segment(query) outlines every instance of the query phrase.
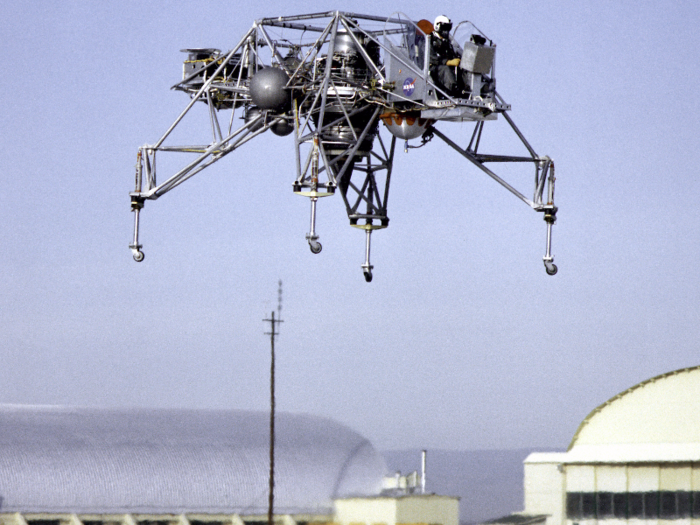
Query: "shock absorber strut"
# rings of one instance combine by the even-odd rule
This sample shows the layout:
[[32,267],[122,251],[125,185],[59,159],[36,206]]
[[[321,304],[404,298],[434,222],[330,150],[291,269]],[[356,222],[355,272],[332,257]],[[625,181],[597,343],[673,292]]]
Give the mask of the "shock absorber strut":
[[310,228],[310,232],[306,234],[306,238],[309,244],[310,249],[312,253],[317,254],[321,252],[322,246],[318,240],[319,236],[317,235],[315,230],[316,214],[316,207],[318,199],[318,175],[319,153],[319,142],[318,135],[315,135],[313,141],[313,146],[311,164],[311,188],[310,195],[311,207]]
[[144,199],[139,195],[142,188],[142,152],[140,148],[137,155],[135,183],[135,192],[129,196],[131,196],[131,208],[134,214],[134,233],[133,242],[128,246],[132,251],[133,257],[136,262],[142,262],[145,256],[141,250],[142,246],[139,242],[139,227],[140,211],[144,205]]

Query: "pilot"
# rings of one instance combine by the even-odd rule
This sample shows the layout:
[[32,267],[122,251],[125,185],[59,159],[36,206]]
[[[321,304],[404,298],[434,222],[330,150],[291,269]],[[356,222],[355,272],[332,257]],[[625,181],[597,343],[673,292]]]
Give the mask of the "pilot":
[[452,26],[451,20],[443,14],[435,19],[433,31],[430,36],[430,73],[433,80],[446,92],[452,96],[469,96],[467,72],[457,68],[461,62],[460,53],[454,46],[450,37]]

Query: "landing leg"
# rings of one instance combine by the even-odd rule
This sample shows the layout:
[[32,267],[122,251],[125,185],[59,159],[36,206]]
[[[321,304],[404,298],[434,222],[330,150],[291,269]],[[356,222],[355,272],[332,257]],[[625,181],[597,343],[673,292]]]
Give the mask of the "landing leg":
[[316,206],[318,199],[317,197],[311,197],[311,211],[310,228],[310,232],[306,234],[306,238],[309,244],[310,249],[312,253],[317,254],[322,251],[322,245],[318,241],[319,236],[315,233],[316,211]]
[[140,211],[143,207],[143,200],[138,198],[132,197],[131,205],[135,220],[134,223],[134,234],[133,243],[128,246],[132,251],[133,257],[136,262],[143,262],[145,255],[141,250],[142,246],[139,242],[139,227]]
[[138,149],[135,178],[135,193],[131,195],[131,208],[134,213],[134,235],[133,242],[128,246],[132,251],[133,257],[136,262],[142,262],[144,258],[144,253],[141,251],[142,245],[139,244],[139,227],[140,211],[144,205],[144,199],[138,195],[142,188],[142,179],[143,161],[142,150]]
[[558,272],[558,268],[553,262],[553,257],[551,254],[552,228],[555,221],[555,212],[546,212],[544,218],[547,223],[546,255],[542,258],[548,275],[554,275]]
[[371,236],[372,230],[367,228],[366,233],[366,252],[365,263],[361,266],[363,270],[364,277],[367,282],[371,282],[373,277],[372,272],[373,267],[370,263],[370,258]]

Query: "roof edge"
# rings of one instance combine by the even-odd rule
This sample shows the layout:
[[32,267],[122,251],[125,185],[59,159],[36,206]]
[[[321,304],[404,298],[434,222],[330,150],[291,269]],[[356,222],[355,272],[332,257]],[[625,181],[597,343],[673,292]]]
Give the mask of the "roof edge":
[[614,396],[592,410],[580,424],[577,429],[567,449],[567,452],[571,451],[576,444],[577,439],[582,431],[596,414],[600,412],[606,407],[621,398],[638,389],[660,380],[674,375],[678,375],[700,369],[700,364],[692,367],[688,367],[665,373],[652,377],[633,386]]

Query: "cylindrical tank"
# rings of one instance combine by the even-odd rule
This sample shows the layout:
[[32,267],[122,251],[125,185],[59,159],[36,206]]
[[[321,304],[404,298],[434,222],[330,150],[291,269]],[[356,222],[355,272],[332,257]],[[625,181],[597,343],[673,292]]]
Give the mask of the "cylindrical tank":
[[341,31],[336,34],[334,41],[334,50],[333,59],[335,68],[339,68],[343,73],[344,77],[353,79],[364,78],[370,75],[371,69],[366,60],[360,51],[358,45],[352,37],[355,36],[363,49],[375,64],[379,64],[379,46],[373,41],[360,32],[352,34],[345,31]]
[[349,33],[341,31],[336,34],[334,41],[334,53],[349,56],[353,56],[359,54],[358,49],[354,41]]
[[[358,56],[361,54],[356,43],[350,34],[345,31],[341,31],[336,34],[334,42],[334,54],[349,56]],[[358,32],[353,34],[363,47],[365,51],[374,62],[378,62],[379,58],[379,48],[378,44],[363,34]]]
[[[344,113],[338,111],[339,108],[330,108],[325,112],[324,123],[326,125],[337,120],[338,122],[324,130],[321,135],[321,139],[326,149],[332,154],[338,154],[343,152],[352,144],[356,141],[355,136],[359,137],[369,122],[372,116],[372,111],[368,110],[358,113],[350,117],[350,124],[346,119]],[[356,153],[356,157],[366,155],[371,151],[373,142],[377,132],[377,121],[365,136]]]

